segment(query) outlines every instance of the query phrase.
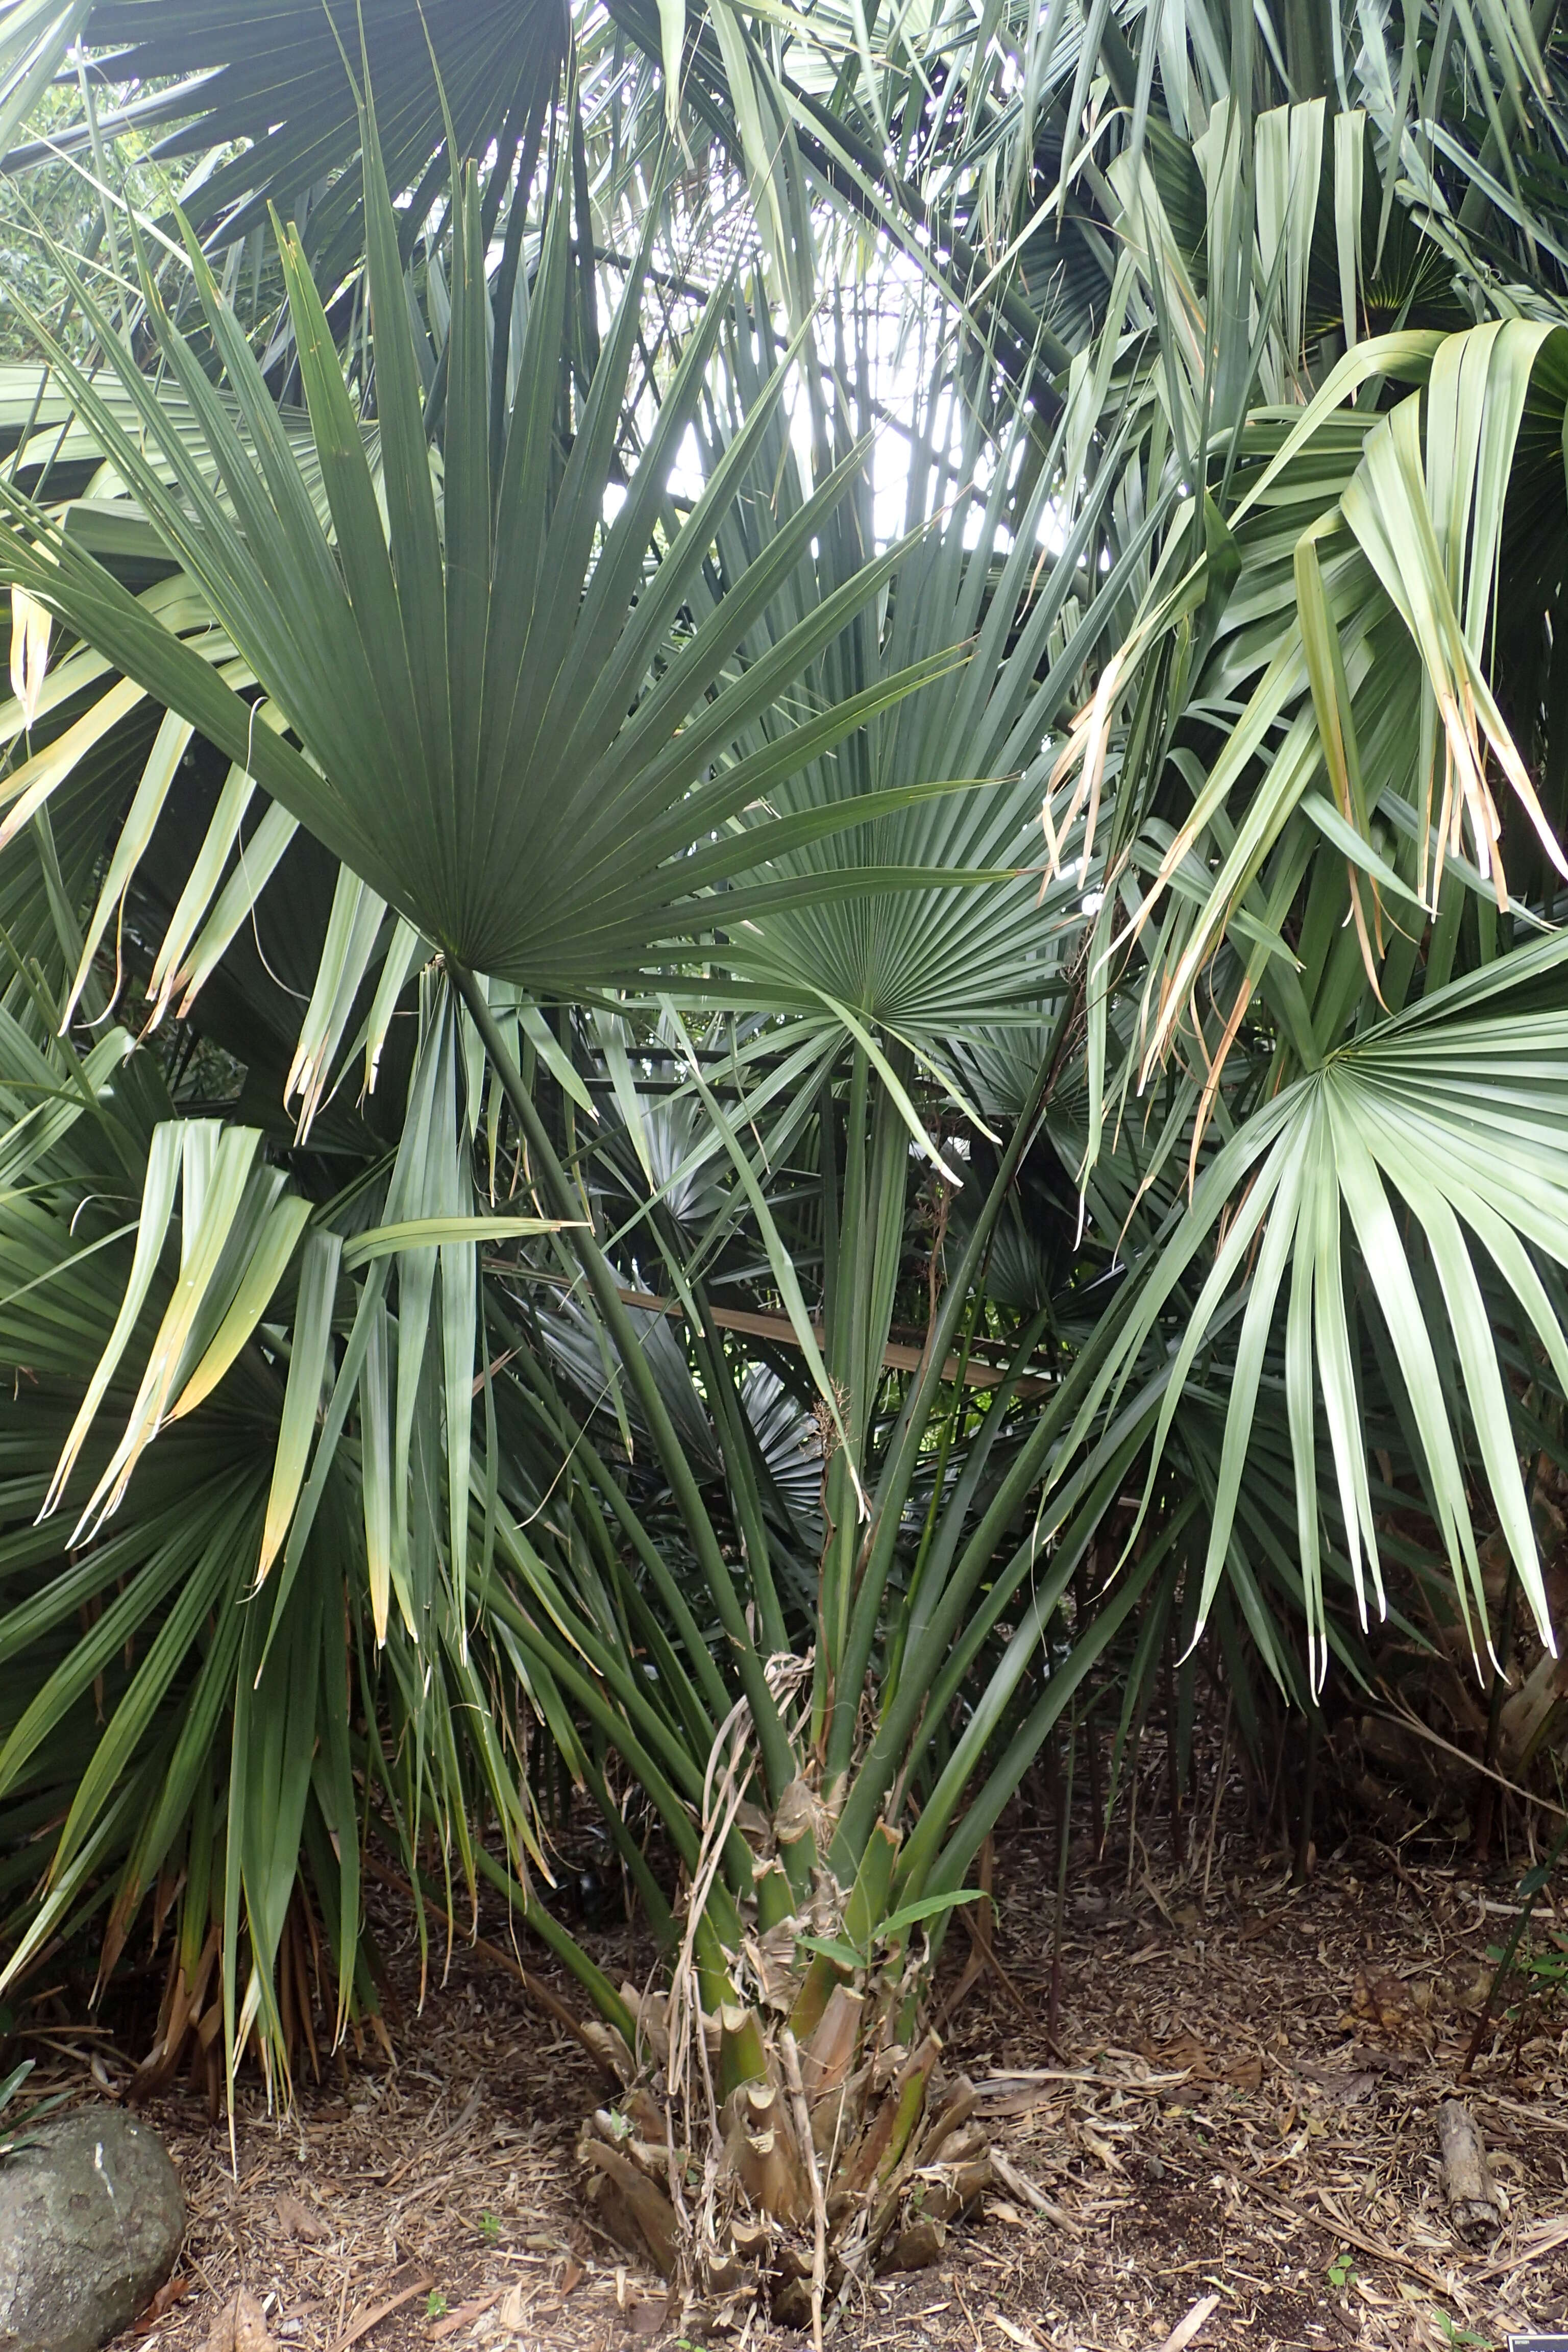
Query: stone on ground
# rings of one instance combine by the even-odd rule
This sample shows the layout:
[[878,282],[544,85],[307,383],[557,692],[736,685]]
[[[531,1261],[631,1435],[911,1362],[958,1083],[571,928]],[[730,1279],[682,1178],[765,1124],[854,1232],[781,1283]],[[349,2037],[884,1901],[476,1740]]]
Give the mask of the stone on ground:
[[145,2307],[171,2271],[184,2232],[185,2207],[178,2176],[153,2128],[118,2107],[100,2104],[50,2118],[25,2131],[26,2144],[0,2161],[0,2352],[94,2352]]

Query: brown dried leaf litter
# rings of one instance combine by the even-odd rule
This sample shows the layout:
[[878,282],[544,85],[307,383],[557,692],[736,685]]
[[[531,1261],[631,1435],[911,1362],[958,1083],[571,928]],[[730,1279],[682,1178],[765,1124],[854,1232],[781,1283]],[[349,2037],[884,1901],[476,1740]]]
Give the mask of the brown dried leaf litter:
[[[1009,2176],[937,2271],[877,2283],[839,2329],[846,2352],[1174,2351],[1176,2347],[1500,2347],[1506,2332],[1563,2326],[1568,2311],[1568,2011],[1536,1999],[1501,2018],[1470,2084],[1456,2083],[1491,1945],[1506,1931],[1506,1886],[1400,1865],[1371,1847],[1294,1892],[1281,1874],[1212,1884],[1206,1909],[1184,1884],[1074,1864],[1056,2045],[1045,2040],[1049,1976],[1046,1839],[1017,1831],[1002,1844],[996,1958],[945,2026],[949,2053],[977,2082]],[[321,2352],[574,2347],[598,2352],[671,2335],[681,2320],[660,2283],[636,2274],[587,2227],[573,2141],[604,2090],[581,2046],[532,2008],[514,1981],[458,1948],[446,1982],[394,2028],[397,2063],[301,2085],[293,2116],[269,2119],[254,2087],[240,2093],[238,2182],[228,2172],[226,2137],[190,2103],[164,2100],[151,2110],[184,2168],[193,2221],[175,2292],[140,2325],[138,2352]],[[1480,2129],[1502,2226],[1472,2244],[1451,2225],[1439,2161],[1438,2110],[1459,2087]],[[63,2073],[95,2049],[111,2083],[131,2072],[102,2040],[52,2029],[37,2053]],[[380,1922],[405,1990],[418,1980],[410,1925],[389,1913]],[[602,1937],[605,1966],[637,1965],[629,1936]],[[741,2352],[784,2343],[752,2322]]]

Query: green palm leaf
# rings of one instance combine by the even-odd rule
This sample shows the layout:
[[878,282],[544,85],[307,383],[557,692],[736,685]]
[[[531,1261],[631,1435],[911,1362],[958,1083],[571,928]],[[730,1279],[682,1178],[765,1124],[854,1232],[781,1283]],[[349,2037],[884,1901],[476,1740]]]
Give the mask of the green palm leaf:
[[[1539,1346],[1558,1381],[1568,1373],[1568,1344],[1533,1256],[1568,1264],[1568,1096],[1563,1090],[1563,1014],[1531,1004],[1568,955],[1556,939],[1471,974],[1342,1047],[1247,1122],[1205,1171],[1188,1209],[1176,1213],[1142,1267],[1137,1293],[1075,1424],[1068,1448],[1121,1394],[1181,1286],[1212,1247],[1214,1255],[1171,1361],[1144,1494],[1150,1490],[1184,1386],[1232,1304],[1245,1300],[1205,1567],[1200,1626],[1224,1571],[1246,1471],[1267,1347],[1279,1313],[1286,1313],[1285,1381],[1316,1674],[1327,1664],[1319,1566],[1321,1540],[1314,1432],[1319,1396],[1326,1421],[1345,1544],[1365,1622],[1364,1564],[1381,1608],[1385,1608],[1358,1397],[1363,1328],[1370,1316],[1410,1415],[1425,1501],[1447,1553],[1473,1643],[1487,1624],[1468,1478],[1483,1475],[1543,1642],[1554,1641],[1506,1388],[1483,1289],[1499,1282],[1521,1337]],[[1351,1248],[1363,1273],[1359,1297],[1349,1277]],[[1498,1003],[1517,991],[1517,1010]]]
[[[329,280],[340,278],[364,251],[364,203],[359,116],[346,58],[360,56],[362,37],[378,92],[393,185],[405,191],[426,180],[443,148],[446,112],[464,156],[484,157],[494,142],[505,179],[531,121],[537,125],[564,65],[566,12],[542,0],[516,8],[504,0],[369,0],[363,6],[310,5],[310,0],[121,0],[49,8],[29,3],[4,12],[0,77],[8,75],[16,95],[0,151],[9,150],[18,121],[77,36],[114,57],[114,82],[132,95],[123,109],[100,107],[99,137],[110,141],[132,126],[165,164],[212,155],[217,167],[202,174],[194,217],[204,231],[227,245],[265,229],[268,205],[301,215],[310,249]],[[26,146],[6,155],[13,171],[40,159]],[[66,133],[65,149],[89,144],[85,125],[79,139]]]
[[479,200],[471,171],[459,191],[441,503],[437,505],[392,209],[369,112],[371,287],[386,515],[299,243],[283,240],[314,443],[331,518],[325,531],[248,345],[196,251],[191,263],[239,415],[219,402],[148,279],[145,297],[161,348],[197,427],[193,435],[122,356],[115,364],[155,462],[61,352],[54,359],[79,409],[302,746],[258,727],[252,708],[15,491],[11,500],[34,539],[14,571],[48,579],[51,607],[241,765],[421,932],[463,961],[545,993],[575,992],[627,975],[667,942],[811,894],[808,877],[743,881],[768,856],[768,822],[751,813],[768,790],[952,659],[944,651],[832,706],[745,757],[735,747],[887,581],[898,552],[873,559],[773,642],[754,646],[752,634],[853,478],[853,459],[839,467],[689,637],[674,625],[737,482],[753,456],[786,377],[776,368],[696,509],[668,539],[645,593],[642,567],[663,520],[663,474],[692,415],[722,305],[691,336],[620,513],[604,523],[638,295],[634,277],[606,341],[563,467],[555,453],[557,381],[566,288],[565,209],[553,204],[494,482]]

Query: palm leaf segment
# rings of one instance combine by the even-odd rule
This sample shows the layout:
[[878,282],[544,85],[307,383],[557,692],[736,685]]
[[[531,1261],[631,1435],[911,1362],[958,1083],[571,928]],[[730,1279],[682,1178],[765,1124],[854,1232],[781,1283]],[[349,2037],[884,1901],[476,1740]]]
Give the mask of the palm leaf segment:
[[[1154,1165],[1176,1150],[1195,1189],[1149,1232],[1118,1218],[1138,1283],[1079,1436],[1142,1364],[1167,1382],[1155,1466],[1185,1387],[1227,1370],[1202,1606],[1237,1559],[1256,1500],[1259,1441],[1275,1403],[1284,1401],[1314,1676],[1327,1662],[1322,1564],[1331,1543],[1364,1610],[1384,1592],[1364,1423],[1381,1412],[1396,1425],[1477,1645],[1485,1622],[1472,1503],[1482,1476],[1543,1638],[1552,1637],[1519,1456],[1526,1449],[1519,1369],[1563,1362],[1560,948],[1518,944],[1543,918],[1515,880],[1568,872],[1559,837],[1503,713],[1526,702],[1518,687],[1555,573],[1544,550],[1562,527],[1568,344],[1554,320],[1506,318],[1448,335],[1429,327],[1357,341],[1362,261],[1353,232],[1339,249],[1350,348],[1311,389],[1304,291],[1321,206],[1357,222],[1360,122],[1327,162],[1321,104],[1277,110],[1248,128],[1215,113],[1194,150],[1207,204],[1205,238],[1184,247],[1147,165],[1121,156],[1109,175],[1123,206],[1122,317],[1166,325],[1159,363],[1122,385],[1120,410],[1142,404],[1151,476],[1175,451],[1183,475],[1215,485],[1175,512],[1133,618],[1061,746],[1045,805],[1048,850],[1100,883],[1090,947],[1088,1107],[1079,1182],[1102,1191],[1123,1114],[1163,1065],[1175,1081]],[[1272,1041],[1266,1082],[1244,1029]],[[1382,404],[1348,404],[1375,380]],[[1224,1147],[1205,1160],[1211,1120]]]
[[[362,1363],[379,1398],[399,1459],[429,1454],[436,1391],[426,1382],[424,1423],[387,1411],[386,1248],[418,1241],[412,1290],[428,1313],[418,1262],[466,1231],[462,1219],[408,1224],[453,1158],[438,1151],[442,1063],[449,1075],[451,1023],[439,1024],[386,1205],[401,1222],[342,1235],[321,1223],[300,1242],[310,1211],[258,1158],[254,1130],[177,1115],[152,1055],[114,1027],[82,1058],[15,981],[0,1006],[6,1128],[0,1216],[8,1286],[0,1301],[0,1354],[26,1371],[26,1405],[9,1426],[0,1487],[1,1660],[0,1789],[13,1838],[0,1877],[9,1925],[5,1981],[106,1906],[101,1969],[110,1969],[151,1888],[182,1878],[174,1969],[144,2083],[166,2082],[204,2009],[212,2067],[244,2046],[254,2024],[268,2063],[286,2050],[277,1970],[298,1877],[308,1882],[331,1951],[342,2031],[351,2012],[375,2010],[360,1935],[360,1797],[375,1786],[405,1869],[415,1866],[409,1827],[422,1817],[452,1836],[470,1874],[468,1770],[476,1764],[516,1842],[536,1853],[528,1810],[496,1738],[466,1749],[459,1727],[485,1715],[479,1635],[466,1624],[461,1586],[441,1570],[428,1516],[404,1553],[376,1549],[336,1447]],[[95,1517],[117,1500],[134,1466],[134,1500],[118,1522],[71,1549],[77,1510],[53,1507],[68,1480]],[[332,1328],[348,1299],[348,1379],[332,1383]],[[367,1262],[363,1315],[339,1274]],[[368,1738],[359,1738],[346,1697],[358,1675]],[[256,1588],[258,1554],[279,1563],[264,1591]],[[280,1315],[290,1328],[288,1362],[276,1349]],[[241,1988],[241,1922],[254,1965]],[[399,1603],[388,1621],[388,1568]]]
[[[1568,949],[1556,938],[1483,968],[1342,1048],[1247,1121],[1205,1169],[1187,1209],[1143,1259],[1142,1286],[1079,1419],[1079,1437],[1122,1391],[1154,1332],[1201,1265],[1207,1268],[1170,1360],[1144,1492],[1150,1494],[1184,1388],[1240,1308],[1198,1620],[1201,1625],[1230,1558],[1261,1386],[1284,1387],[1297,1503],[1297,1528],[1315,1682],[1327,1666],[1322,1523],[1335,1517],[1365,1625],[1369,1577],[1380,1612],[1386,1609],[1363,1431],[1364,1365],[1392,1397],[1474,1643],[1488,1619],[1467,1476],[1468,1456],[1484,1471],[1522,1588],[1547,1646],[1555,1646],[1500,1349],[1507,1331],[1539,1348],[1558,1382],[1568,1373],[1560,1285],[1536,1263],[1568,1264],[1568,1196],[1560,976]],[[1319,1398],[1331,1454],[1328,1493],[1318,1452]]]
[[[840,804],[873,818],[892,788],[948,780],[953,787],[784,854],[783,870],[817,880],[810,895],[730,935],[724,961],[769,1006],[838,1007],[841,1025],[884,1031],[928,1057],[987,1019],[1031,1018],[1059,986],[1054,903],[1041,921],[1037,823],[1043,762],[1038,749],[1075,689],[1086,651],[1072,603],[1086,547],[1099,551],[1113,468],[1085,501],[1060,551],[1045,551],[1045,519],[1061,512],[1065,430],[1030,444],[1028,417],[1020,410],[991,456],[979,415],[963,410],[953,489],[928,453],[952,424],[944,367],[910,394],[912,457],[906,488],[907,542],[883,626],[858,621],[822,659],[824,698],[910,677],[957,643],[973,647],[963,672],[902,698],[840,751],[786,781],[777,798],[782,811]],[[774,412],[745,498],[726,517],[719,538],[727,570],[740,577],[791,524],[800,499],[784,418]],[[805,610],[830,602],[873,534],[873,492],[868,468],[791,585]],[[870,425],[872,376],[864,332],[839,297],[837,341],[849,385],[831,421],[835,456],[848,459],[855,405]],[[873,887],[879,866],[954,886],[892,893]],[[770,616],[771,634],[781,638],[796,615],[795,602]],[[988,868],[994,887],[966,889],[963,877]],[[757,731],[784,739],[781,715],[770,713]],[[736,376],[756,371],[740,337]],[[716,441],[708,458],[716,467],[729,444]]]
[[[364,249],[363,176],[353,90],[341,62],[363,46],[376,79],[387,171],[395,187],[416,190],[441,173],[446,110],[462,156],[496,156],[492,202],[497,207],[521,146],[533,141],[566,58],[568,17],[560,0],[65,0],[65,5],[13,8],[0,51],[0,125],[6,144],[30,95],[58,68],[78,37],[99,56],[100,71],[117,91],[135,92],[123,106],[100,108],[95,131],[100,142],[126,131],[154,141],[153,161],[213,160],[191,192],[192,217],[208,243],[232,244],[266,228],[268,204],[298,217],[322,283],[335,283],[358,266]],[[93,131],[86,122],[5,156],[10,170],[91,147]]]
[[748,638],[853,477],[855,458],[839,467],[697,629],[682,621],[692,585],[785,380],[776,369],[729,457],[678,527],[664,486],[701,386],[721,313],[717,300],[689,341],[618,511],[606,526],[606,494],[621,474],[622,402],[637,329],[636,270],[563,449],[562,360],[568,258],[564,201],[552,203],[510,400],[492,399],[480,201],[472,166],[460,183],[442,451],[433,459],[391,200],[367,109],[369,260],[383,478],[377,483],[298,236],[280,239],[310,423],[331,520],[324,525],[246,339],[193,246],[192,266],[238,414],[219,400],[147,277],[148,315],[199,429],[188,438],[79,286],[156,463],[62,352],[51,354],[82,414],[264,692],[256,706],[37,510],[10,494],[27,531],[5,551],[10,573],[262,785],[360,877],[378,903],[358,912],[363,932],[386,903],[460,962],[544,993],[580,993],[635,972],[661,944],[811,894],[809,877],[738,883],[773,854],[848,820],[829,807],[769,827],[744,817],[777,782],[952,660],[941,655],[736,757],[735,744],[889,576],[896,551],[864,565],[832,596],[749,660]]

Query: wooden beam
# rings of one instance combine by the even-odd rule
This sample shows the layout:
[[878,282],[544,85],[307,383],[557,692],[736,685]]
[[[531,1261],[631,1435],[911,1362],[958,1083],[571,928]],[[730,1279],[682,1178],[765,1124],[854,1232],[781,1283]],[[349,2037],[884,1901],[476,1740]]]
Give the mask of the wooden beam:
[[[800,1343],[789,1318],[712,1305],[708,1311],[713,1323],[720,1328],[796,1349]],[[618,1295],[626,1306],[670,1318],[683,1317],[686,1311],[680,1300],[622,1287]],[[914,1346],[889,1340],[883,1349],[881,1361],[885,1369],[918,1373],[923,1362],[923,1351]],[[986,1390],[999,1386],[1005,1376],[1002,1368],[972,1359],[963,1367],[964,1385]],[[1020,1394],[1040,1393],[1048,1383],[1037,1373],[1020,1384]],[[960,1359],[950,1355],[943,1368],[943,1378],[951,1382],[959,1379]],[[820,1345],[825,1335],[819,1323],[811,1327]]]

